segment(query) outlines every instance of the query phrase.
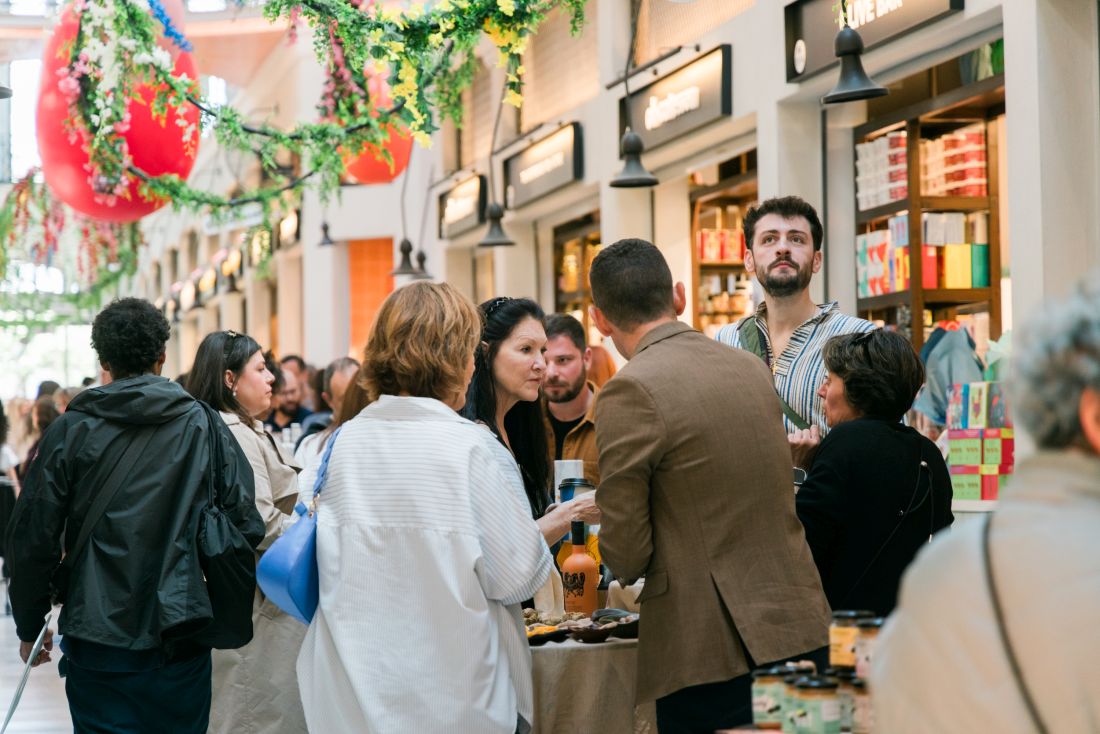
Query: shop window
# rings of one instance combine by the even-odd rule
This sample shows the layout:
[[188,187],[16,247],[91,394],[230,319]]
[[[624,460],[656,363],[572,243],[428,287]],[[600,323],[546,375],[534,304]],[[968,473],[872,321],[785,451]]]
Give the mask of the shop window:
[[524,75],[524,104],[520,111],[520,130],[530,131],[542,123],[550,121],[595,97],[599,93],[598,33],[595,2],[588,0],[585,11],[586,22],[579,37],[571,34],[569,14],[559,9],[550,13],[533,38],[523,60],[526,71]]
[[350,310],[350,334],[352,350],[358,352],[366,344],[373,321],[385,298],[392,292],[394,285],[393,278],[390,274],[394,264],[393,241],[389,237],[348,242],[348,259]]
[[635,65],[641,65],[670,52],[678,47],[694,43],[709,32],[755,5],[757,0],[696,0],[690,3],[678,3],[667,0],[632,0],[632,9],[636,10],[639,3],[637,40],[635,47]]
[[590,320],[588,310],[592,303],[589,273],[592,261],[603,247],[600,236],[598,212],[555,228],[553,235],[555,266],[555,312],[571,314],[584,325],[590,344],[601,344],[602,338]]
[[694,316],[695,327],[712,337],[724,325],[734,323],[751,314],[754,308],[752,283],[744,264],[746,249],[743,221],[749,207],[757,203],[758,193],[755,150],[721,163],[693,172],[691,178],[692,234],[696,312]]
[[1002,42],[993,43],[896,83],[902,97],[888,106],[868,107],[879,114],[855,130],[856,190],[856,273],[858,310],[863,316],[891,326],[912,339],[919,350],[938,323],[958,322],[972,327],[980,356],[1005,327],[1004,294],[1010,285],[1006,225],[999,193],[1004,184],[1005,102]]
[[37,59],[13,61],[0,67],[0,80],[12,89],[13,95],[0,112],[0,180],[13,181],[23,178],[31,168],[41,165],[36,137],[35,116],[41,72],[41,61]]

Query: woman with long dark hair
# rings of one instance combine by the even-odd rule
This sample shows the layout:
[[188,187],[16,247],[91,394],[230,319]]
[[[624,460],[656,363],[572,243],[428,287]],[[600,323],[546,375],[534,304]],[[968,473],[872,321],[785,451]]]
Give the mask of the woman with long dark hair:
[[552,467],[539,395],[546,368],[543,352],[546,344],[543,310],[532,299],[500,297],[479,305],[483,320],[481,341],[475,355],[475,371],[468,390],[463,416],[486,426],[513,455],[519,467],[532,513],[548,543],[555,543],[567,532],[573,519],[595,524],[600,519],[593,495],[589,494],[559,505],[552,505]]
[[47,429],[60,415],[54,404],[52,396],[45,396],[37,399],[33,405],[30,415],[31,427],[33,431],[34,440],[24,460],[15,470],[20,483],[25,479],[31,463],[36,456],[41,439]]
[[[256,506],[265,523],[265,536],[258,549],[261,554],[293,523],[293,509],[298,499],[297,474],[299,467],[264,430],[259,418],[270,411],[274,379],[260,345],[249,336],[228,330],[208,334],[200,345],[186,384],[189,393],[218,410],[248,459],[254,473]],[[300,700],[294,663],[306,629],[258,593],[253,611],[254,640],[238,650],[217,650],[213,651],[212,697],[209,733],[214,734],[243,731],[260,732],[306,732],[306,726]]]

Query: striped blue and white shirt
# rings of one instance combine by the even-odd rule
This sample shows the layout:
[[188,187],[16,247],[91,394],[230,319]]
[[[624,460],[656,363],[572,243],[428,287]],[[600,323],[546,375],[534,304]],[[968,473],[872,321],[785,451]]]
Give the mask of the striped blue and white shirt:
[[[877,327],[871,322],[841,313],[834,302],[818,306],[816,314],[798,327],[792,335],[783,353],[776,360],[771,343],[766,316],[766,303],[762,302],[755,313],[762,339],[773,374],[776,391],[792,409],[810,423],[818,425],[823,436],[828,432],[821,399],[816,394],[825,378],[826,371],[823,355],[823,347],[828,340],[837,335],[870,331]],[[715,336],[716,340],[735,348],[742,348],[737,323],[723,326]],[[797,429],[784,415],[784,425],[788,433]]]

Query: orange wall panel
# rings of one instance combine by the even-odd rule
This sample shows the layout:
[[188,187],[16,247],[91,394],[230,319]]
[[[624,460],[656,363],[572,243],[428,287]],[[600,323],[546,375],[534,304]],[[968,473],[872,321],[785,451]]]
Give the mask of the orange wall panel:
[[373,321],[382,303],[394,287],[394,280],[390,273],[393,268],[393,241],[389,238],[355,240],[348,243],[350,310],[350,341],[352,353],[358,357],[366,343]]

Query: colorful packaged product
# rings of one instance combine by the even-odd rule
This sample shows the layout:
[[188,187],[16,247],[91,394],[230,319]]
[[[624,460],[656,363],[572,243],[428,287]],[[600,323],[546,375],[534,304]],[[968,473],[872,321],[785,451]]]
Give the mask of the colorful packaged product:
[[952,467],[973,466],[981,466],[983,459],[983,438],[982,431],[978,429],[949,429],[948,433],[949,447],[948,461]]
[[953,499],[960,500],[978,500],[982,498],[982,479],[979,466],[956,466],[952,465],[950,470],[953,493]]

